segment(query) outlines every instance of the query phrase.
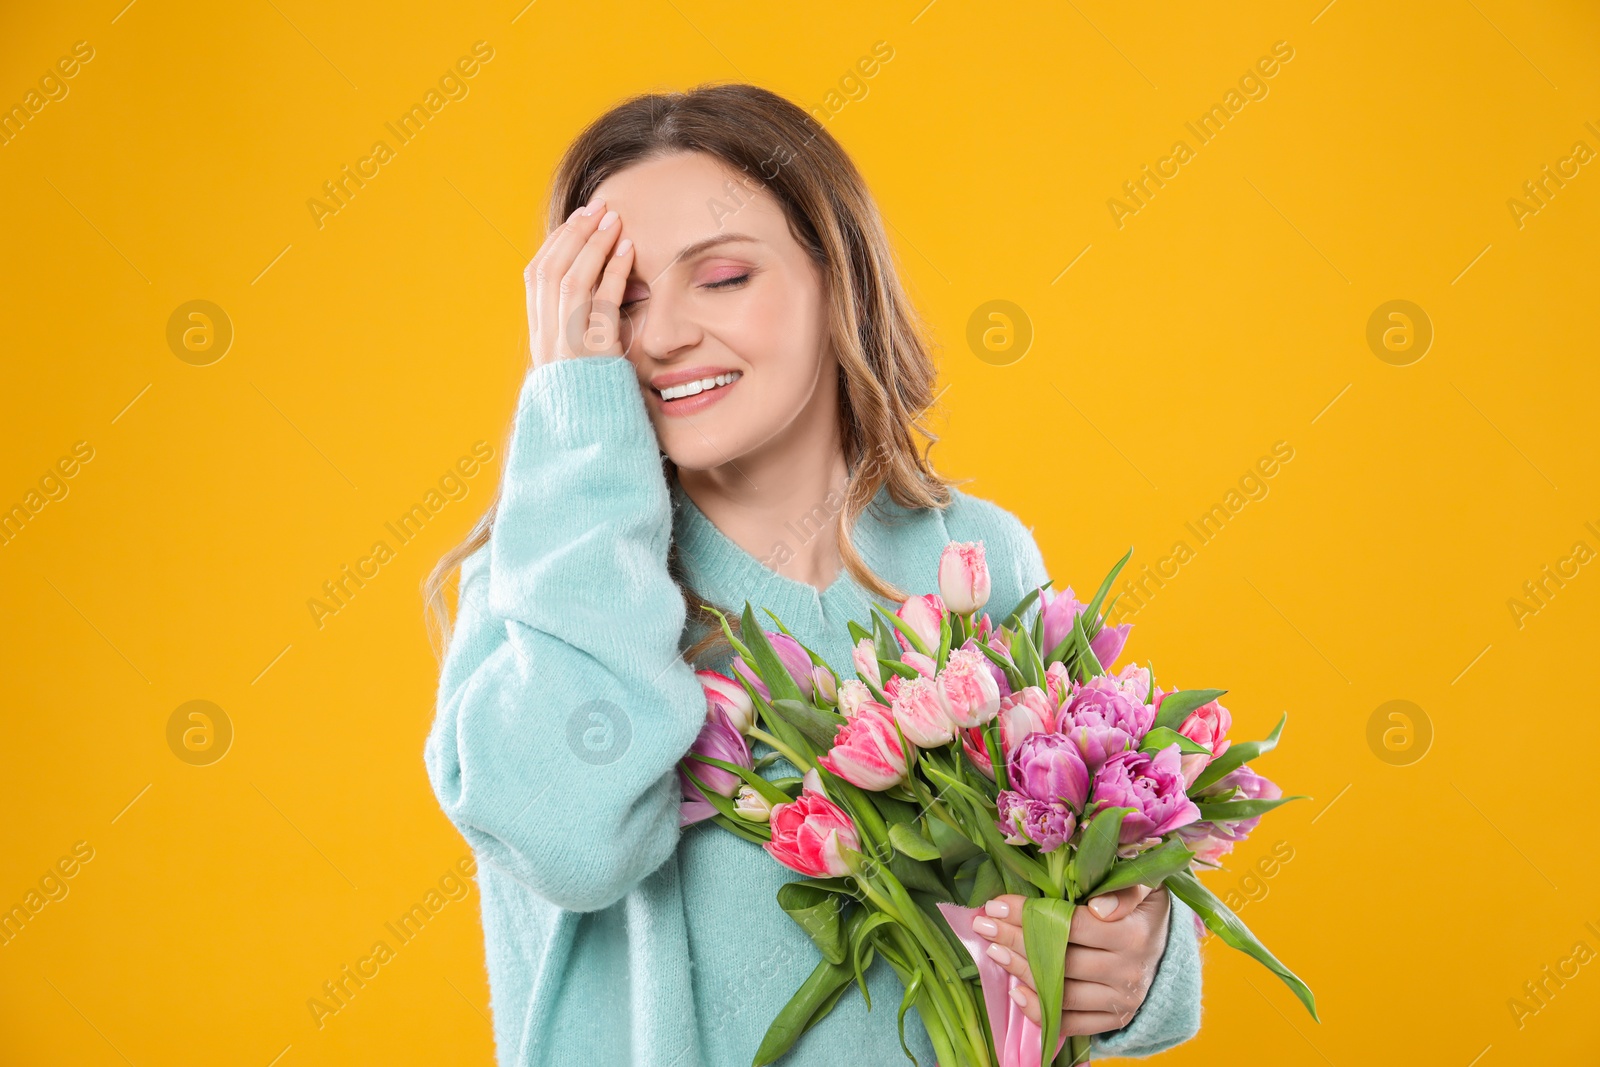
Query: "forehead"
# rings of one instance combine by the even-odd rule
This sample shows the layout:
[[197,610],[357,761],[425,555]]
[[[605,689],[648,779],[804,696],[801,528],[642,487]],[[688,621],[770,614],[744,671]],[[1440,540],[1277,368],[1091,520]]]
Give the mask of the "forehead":
[[[625,236],[631,237],[638,249],[638,261],[667,261],[688,244],[731,230],[751,234],[770,244],[778,244],[787,234],[786,218],[773,198],[754,185],[754,180],[717,159],[702,153],[680,153],[634,164],[604,179],[595,191],[606,198],[606,207],[618,212]],[[749,249],[750,245],[729,245],[724,250]]]

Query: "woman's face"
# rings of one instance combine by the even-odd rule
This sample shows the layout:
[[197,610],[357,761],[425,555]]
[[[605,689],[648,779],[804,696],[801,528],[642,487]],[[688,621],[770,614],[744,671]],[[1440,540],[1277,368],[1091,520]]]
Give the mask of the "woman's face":
[[838,424],[836,363],[827,336],[822,273],[790,233],[785,214],[768,192],[747,188],[719,160],[702,153],[681,153],[632,165],[604,180],[596,190],[619,215],[622,236],[633,239],[636,259],[622,301],[621,343],[638,376],[662,451],[680,468],[707,471],[763,449],[776,450],[791,428]]

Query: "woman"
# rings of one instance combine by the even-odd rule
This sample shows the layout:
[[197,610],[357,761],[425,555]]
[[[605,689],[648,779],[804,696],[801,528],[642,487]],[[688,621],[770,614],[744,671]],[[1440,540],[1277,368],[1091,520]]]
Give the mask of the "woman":
[[[705,823],[680,830],[678,763],[707,716],[695,666],[726,670],[732,654],[700,605],[768,607],[829,663],[851,662],[846,619],[869,620],[869,599],[937,588],[936,561],[948,540],[985,542],[996,604],[1011,604],[1048,577],[1030,532],[1005,510],[953,488],[934,472],[912,431],[931,400],[936,371],[897,276],[881,221],[861,177],[839,145],[798,107],[756,86],[728,85],[631,99],[596,120],[569,148],[554,177],[548,237],[525,273],[533,365],[520,394],[497,504],[430,579],[429,604],[443,613],[442,580],[460,565],[459,612],[443,664],[437,717],[424,756],[439,802],[478,854],[497,1055],[501,1064],[748,1067],[768,1025],[817,961],[814,947],[774,901],[777,888],[795,875],[746,842]],[[1144,1056],[1187,1039],[1198,1029],[1200,978],[1192,913],[1165,892],[1136,889],[1080,909],[1067,959],[1066,1033],[1095,1033],[1098,1053]],[[898,1063],[899,979],[880,962],[868,972],[875,1012],[851,992],[780,1061],[787,1066]],[[1016,897],[992,926],[997,958],[1031,986]],[[908,1024],[907,1039],[922,1064],[934,1062],[925,1031]],[[764,773],[774,778],[799,772],[781,758]],[[1028,989],[1023,1007],[1037,1020],[1038,998]]]

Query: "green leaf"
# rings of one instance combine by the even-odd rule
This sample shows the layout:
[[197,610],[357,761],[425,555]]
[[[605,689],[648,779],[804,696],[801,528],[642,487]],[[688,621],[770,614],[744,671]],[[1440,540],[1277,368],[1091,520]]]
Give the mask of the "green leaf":
[[1071,669],[1074,676],[1080,683],[1103,673],[1104,665],[1100,664],[1092,649],[1085,619],[1090,616],[1086,609],[1074,617],[1073,626],[1073,634],[1076,639],[1076,655]]
[[1098,630],[1102,604],[1106,595],[1115,579],[1131,557],[1134,548],[1130,547],[1123,557],[1113,567],[1101,584],[1092,600],[1087,604],[1083,613]]
[[758,836],[750,827],[757,825],[738,817],[730,817],[719,813],[712,816],[709,821],[755,844],[764,844],[771,838]]
[[1272,732],[1264,740],[1232,744],[1223,755],[1210,762],[1189,789],[1191,795],[1204,790],[1238,767],[1273,749],[1276,745],[1286,723],[1287,715],[1285,711]]
[[921,673],[911,666],[897,659],[878,659],[880,670],[908,679],[922,677]]
[[950,622],[951,615],[948,614],[941,616],[940,635],[940,640],[935,662],[937,670],[942,670],[945,664],[952,645],[953,632]]
[[1314,995],[1306,984],[1272,955],[1237,917],[1188,870],[1169,875],[1165,884],[1170,891],[1200,915],[1207,927],[1227,944],[1251,956],[1279,977],[1295,994],[1315,1020],[1320,1022],[1316,1009]]
[[1041,1040],[1041,1060],[1052,1060],[1059,1039],[1064,982],[1065,959],[1070,937],[1071,921],[1075,906],[1072,902],[1053,898],[1031,898],[1024,901],[1022,919],[1023,935],[1027,950],[1029,966],[1040,1003],[1040,1012],[1043,1022]]
[[896,849],[915,860],[937,860],[941,858],[940,850],[910,824],[896,822],[889,825],[888,837]]
[[1040,595],[1042,589],[1049,588],[1052,584],[1051,579],[1046,581],[1022,597],[1014,607],[998,624],[999,628],[1009,628],[1015,626],[1020,620],[1022,616]]
[[870,953],[871,932],[878,927],[895,921],[885,912],[873,911],[868,913],[852,933],[850,939],[850,952],[854,976],[869,1011],[871,1007],[869,994],[864,977],[865,965],[862,955]]
[[1012,660],[991,648],[987,643],[981,643],[977,645],[978,650],[1003,671],[1014,690],[1020,690],[1028,684],[1019,670]]
[[[887,868],[905,887],[929,893],[942,899],[953,899],[953,894],[941,880],[938,866],[928,861],[912,859],[896,851],[889,856]],[[893,836],[892,826],[889,836]]]
[[751,666],[757,671],[774,699],[789,699],[799,701],[803,699],[802,693],[757,623],[752,608],[747,600],[742,618],[741,629],[755,661]]
[[1004,887],[998,868],[992,859],[986,857],[978,867],[972,890],[967,903],[968,907],[978,907],[997,896],[1002,894]]
[[905,1041],[905,1029],[904,1020],[906,1012],[912,1005],[923,986],[924,970],[918,966],[911,980],[907,985],[897,1015],[897,1023],[900,1043],[904,1052],[914,1065],[920,1066]]
[[847,624],[848,629],[851,635],[852,648],[863,639],[871,639],[873,634],[851,619]]
[[1148,754],[1154,754],[1174,744],[1179,744],[1181,754],[1209,754],[1207,749],[1183,735],[1168,727],[1154,727],[1147,733],[1138,751]]
[[752,770],[724,760],[696,753],[685,758],[715,766],[738,775],[772,805],[790,802],[793,798]]
[[1190,712],[1225,694],[1227,690],[1203,689],[1195,690],[1178,690],[1164,695],[1153,726],[1177,729]]
[[723,632],[733,649],[748,662],[753,659],[750,649],[733,634],[731,627],[724,614],[716,608],[702,603],[701,607],[715,614],[719,620]]
[[1283,804],[1308,797],[1301,795],[1271,799],[1248,799],[1198,804],[1202,820],[1214,822],[1243,819],[1263,814]]
[[881,606],[873,605],[874,610],[876,610],[886,623],[900,631],[915,650],[925,655],[932,655],[934,650],[929,648],[921,636],[907,623],[896,615],[886,611]]
[[761,841],[770,841],[770,830],[767,826],[739,818],[731,800],[717,793],[704,783],[684,761],[680,760],[679,765],[708,802],[722,815],[740,825],[749,832],[740,836],[756,835],[755,839]]
[[812,1023],[836,1002],[843,988],[847,988],[853,976],[853,968],[848,965],[836,965],[824,960],[818,964],[770,1025],[752,1061],[753,1067],[762,1067],[782,1057]]
[[832,748],[837,730],[846,721],[842,715],[801,701],[783,698],[772,701],[773,710],[784,718],[820,752],[825,752]]
[[1171,839],[1157,847],[1142,853],[1132,859],[1118,861],[1100,884],[1094,886],[1085,894],[1086,898],[1116,891],[1138,884],[1155,888],[1173,873],[1186,869],[1195,855],[1179,839]]
[[1120,836],[1120,827],[1125,816],[1135,809],[1124,807],[1108,807],[1102,809],[1090,819],[1084,831],[1074,859],[1076,884],[1082,889],[1102,881],[1115,858]]
[[845,897],[820,889],[812,885],[796,881],[781,885],[777,892],[777,903],[807,935],[829,963],[842,964],[846,957],[846,944],[844,934],[844,915]]
[[873,614],[875,655],[879,659],[898,660],[902,650],[894,639],[892,633],[892,628],[881,619],[878,614]]

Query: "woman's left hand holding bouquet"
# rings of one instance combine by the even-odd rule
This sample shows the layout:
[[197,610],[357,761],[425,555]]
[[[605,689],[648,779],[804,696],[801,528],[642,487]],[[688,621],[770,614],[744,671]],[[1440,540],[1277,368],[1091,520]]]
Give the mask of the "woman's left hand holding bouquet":
[[[1093,898],[1073,913],[1070,944],[1066,952],[1062,1031],[1065,1035],[1092,1035],[1124,1027],[1132,1020],[1150,989],[1166,944],[1169,901],[1168,891],[1139,885]],[[990,900],[985,907],[986,916],[973,921],[973,929],[991,941],[988,955],[1022,982],[1011,993],[1026,1016],[1036,1024],[1041,1024],[1040,1003],[1028,964],[1022,925],[1023,896],[1008,893]]]

